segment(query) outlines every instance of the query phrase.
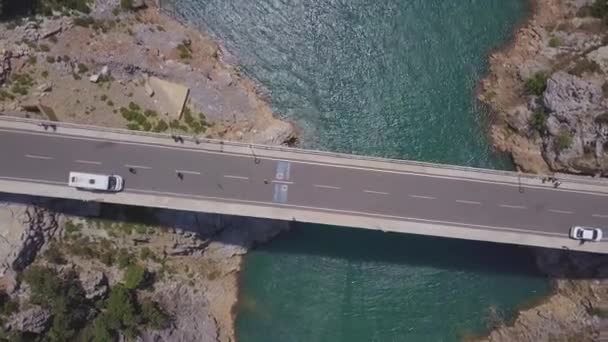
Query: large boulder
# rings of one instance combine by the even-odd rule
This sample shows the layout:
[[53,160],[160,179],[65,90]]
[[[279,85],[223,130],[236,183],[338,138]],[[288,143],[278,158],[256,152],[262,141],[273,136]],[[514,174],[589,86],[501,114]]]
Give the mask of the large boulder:
[[85,270],[79,274],[79,279],[81,283],[82,287],[85,292],[85,297],[88,299],[95,300],[100,299],[105,297],[109,290],[108,285],[108,281],[104,273],[100,271],[89,270]]
[[5,329],[10,331],[14,330],[39,334],[45,331],[49,325],[51,316],[51,312],[47,309],[38,306],[34,306],[27,309],[13,314],[5,325]]

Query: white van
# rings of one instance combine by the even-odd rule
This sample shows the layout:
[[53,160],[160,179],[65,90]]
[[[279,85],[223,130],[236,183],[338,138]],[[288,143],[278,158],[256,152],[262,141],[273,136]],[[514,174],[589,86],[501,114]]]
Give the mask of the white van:
[[123,190],[123,178],[117,175],[104,175],[76,172],[69,172],[69,186],[84,190],[116,192]]

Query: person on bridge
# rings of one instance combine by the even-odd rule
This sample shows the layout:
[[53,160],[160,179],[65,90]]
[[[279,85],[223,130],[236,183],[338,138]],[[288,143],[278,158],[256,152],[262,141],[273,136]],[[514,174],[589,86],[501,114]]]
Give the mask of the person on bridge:
[[183,180],[184,176],[182,172],[177,172],[177,177],[181,180]]

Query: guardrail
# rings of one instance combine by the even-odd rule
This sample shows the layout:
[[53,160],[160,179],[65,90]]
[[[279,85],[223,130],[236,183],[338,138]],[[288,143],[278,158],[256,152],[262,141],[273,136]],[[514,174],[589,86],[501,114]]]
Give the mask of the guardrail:
[[[45,125],[56,128],[60,127],[89,130],[93,131],[132,135],[174,140],[174,137],[178,136],[185,141],[197,144],[204,143],[218,146],[220,148],[223,146],[231,146],[244,148],[282,152],[292,152],[311,155],[317,155],[338,158],[367,161],[384,162],[422,167],[434,168],[467,172],[483,173],[491,175],[496,175],[531,179],[538,179],[548,176],[540,174],[533,174],[511,171],[487,169],[463,166],[414,161],[368,156],[305,149],[282,146],[277,146],[219,140],[192,136],[185,136],[181,134],[172,134],[130,130],[119,128],[113,128],[90,125],[18,117],[0,113],[0,121],[7,121],[27,123],[41,126]],[[597,184],[601,181],[588,176],[583,176],[564,174],[560,174],[560,179],[568,179],[568,181],[575,182],[582,184]]]

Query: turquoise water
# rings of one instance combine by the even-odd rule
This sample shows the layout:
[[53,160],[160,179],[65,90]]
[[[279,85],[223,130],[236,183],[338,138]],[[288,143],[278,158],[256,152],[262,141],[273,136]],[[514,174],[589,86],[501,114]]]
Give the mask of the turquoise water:
[[[511,168],[508,161],[492,152],[488,145],[485,127],[486,114],[474,103],[474,87],[484,72],[488,52],[505,42],[526,7],[522,0],[173,0],[173,7],[179,16],[213,33],[238,59],[244,70],[264,87],[276,112],[293,121],[301,128],[303,147],[362,154],[494,168]],[[526,249],[489,244],[362,231],[298,224],[293,231],[247,254],[242,275],[242,294],[237,321],[237,338],[241,341],[452,341],[472,332],[483,332],[487,308],[494,307],[508,316],[518,304],[537,298],[548,292],[548,282],[534,273],[532,259]]]

